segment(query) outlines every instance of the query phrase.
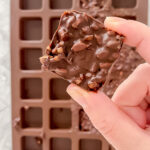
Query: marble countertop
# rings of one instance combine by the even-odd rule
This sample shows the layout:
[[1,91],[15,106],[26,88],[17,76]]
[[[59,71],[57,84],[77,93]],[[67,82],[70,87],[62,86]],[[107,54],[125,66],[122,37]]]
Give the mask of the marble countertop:
[[10,83],[10,43],[9,39],[10,35],[10,0],[0,0],[0,123],[0,149],[3,150],[11,150],[11,118],[11,104]]
[[11,104],[10,85],[10,40],[9,42],[10,34],[10,0],[0,0],[0,149],[3,150],[11,150],[11,118]]
[[[10,150],[12,149],[11,144],[11,98],[10,85],[11,87],[10,80],[10,38],[10,0],[0,0],[0,150]],[[150,17],[150,10],[149,12],[149,19]],[[150,18],[149,20],[149,26],[150,24]],[[150,7],[150,2],[149,4],[149,9]]]

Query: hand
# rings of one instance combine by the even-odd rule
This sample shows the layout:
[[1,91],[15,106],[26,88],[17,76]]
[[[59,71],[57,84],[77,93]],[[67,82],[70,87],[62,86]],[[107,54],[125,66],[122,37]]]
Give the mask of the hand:
[[135,21],[131,21],[119,18],[113,17],[106,17],[105,24],[106,28],[110,29],[122,34],[126,37],[125,42],[126,44],[137,47],[138,53],[148,62],[141,65],[119,86],[111,100],[103,93],[101,92],[96,93],[92,92],[88,92],[75,85],[71,84],[67,89],[67,91],[73,99],[79,103],[83,108],[88,115],[94,125],[101,133],[116,149],[121,150],[150,150],[150,110],[149,106],[150,102],[150,65],[147,63],[150,63],[150,28],[143,24]]

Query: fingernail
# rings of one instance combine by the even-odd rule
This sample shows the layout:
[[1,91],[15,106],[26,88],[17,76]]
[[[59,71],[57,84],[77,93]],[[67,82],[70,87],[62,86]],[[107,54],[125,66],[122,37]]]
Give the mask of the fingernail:
[[117,17],[106,17],[105,21],[108,22],[114,22],[112,23],[116,22],[120,22],[125,21],[125,19]]
[[69,85],[67,89],[67,93],[78,103],[84,108],[86,108],[87,105],[86,100],[89,96],[87,91],[84,90],[77,86],[73,84]]
[[104,22],[105,27],[108,28],[113,29],[118,26],[122,23],[124,23],[125,19],[116,17],[106,17],[106,18]]

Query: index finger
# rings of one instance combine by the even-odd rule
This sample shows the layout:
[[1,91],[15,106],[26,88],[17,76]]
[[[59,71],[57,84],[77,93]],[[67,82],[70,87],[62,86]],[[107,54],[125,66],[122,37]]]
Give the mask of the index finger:
[[127,44],[131,46],[132,46],[136,47],[139,54],[149,63],[150,63],[150,43],[150,28],[144,24],[136,21],[123,19],[122,18],[114,17],[107,17],[104,23],[106,28],[110,29],[119,33],[125,36],[126,37],[125,42]]

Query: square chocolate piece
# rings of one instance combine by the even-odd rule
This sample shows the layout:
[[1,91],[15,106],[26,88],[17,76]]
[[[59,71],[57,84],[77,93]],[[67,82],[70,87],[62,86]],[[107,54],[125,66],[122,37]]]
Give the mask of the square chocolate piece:
[[103,86],[107,78],[108,72],[112,65],[119,56],[119,53],[122,46],[123,40],[122,36],[112,31],[107,30],[102,23],[95,19],[85,13],[82,13],[74,11],[66,11],[61,17],[59,25],[57,30],[54,35],[50,44],[46,50],[46,55],[40,58],[42,65],[43,69],[49,70],[57,74],[72,83],[74,83],[87,90],[96,91]]

